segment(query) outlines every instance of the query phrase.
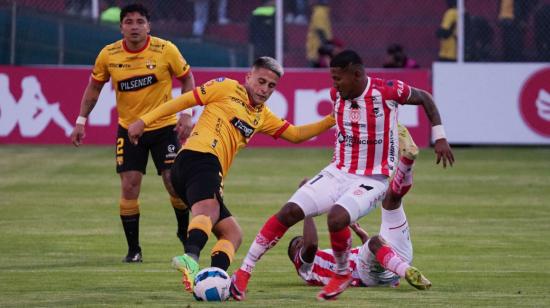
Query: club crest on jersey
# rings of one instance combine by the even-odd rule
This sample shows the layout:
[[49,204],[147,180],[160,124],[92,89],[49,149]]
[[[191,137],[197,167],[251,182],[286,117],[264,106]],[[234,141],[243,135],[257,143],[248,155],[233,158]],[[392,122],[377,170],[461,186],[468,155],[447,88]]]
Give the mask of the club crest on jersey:
[[354,123],[355,123],[359,122],[360,118],[360,110],[358,109],[351,109],[350,112],[350,120]]
[[247,123],[244,121],[236,117],[235,117],[230,121],[244,137],[248,139],[249,138],[254,134],[255,129]]
[[146,60],[145,64],[147,68],[151,70],[155,69],[157,65],[155,60],[153,59],[149,59],[147,60]]

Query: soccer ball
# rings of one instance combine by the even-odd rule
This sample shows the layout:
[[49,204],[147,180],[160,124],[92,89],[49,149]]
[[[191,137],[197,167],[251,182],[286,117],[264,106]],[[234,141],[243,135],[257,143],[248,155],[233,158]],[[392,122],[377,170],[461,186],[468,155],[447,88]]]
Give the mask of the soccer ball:
[[229,298],[230,294],[230,288],[231,280],[229,275],[222,269],[215,267],[210,267],[202,270],[197,273],[194,284],[193,294],[196,300],[201,301],[223,301]]

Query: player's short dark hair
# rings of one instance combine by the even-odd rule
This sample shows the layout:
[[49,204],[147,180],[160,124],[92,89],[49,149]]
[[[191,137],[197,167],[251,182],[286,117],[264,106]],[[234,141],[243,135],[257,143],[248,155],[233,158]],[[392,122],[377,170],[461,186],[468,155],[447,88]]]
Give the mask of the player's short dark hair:
[[124,6],[121,10],[120,15],[120,22],[122,23],[123,20],[126,15],[133,12],[136,12],[145,17],[147,21],[150,21],[150,17],[149,13],[147,9],[144,5],[137,3],[136,4],[132,4]]
[[287,253],[290,259],[293,260],[294,258],[294,256],[291,256],[291,248],[294,242],[299,239],[303,237],[304,236],[296,236],[292,238],[289,243]]
[[345,50],[335,55],[330,62],[330,67],[339,68],[345,69],[346,68],[350,66],[363,66],[363,63],[361,58],[355,51],[351,50]]
[[264,68],[270,70],[275,73],[278,77],[282,77],[284,73],[282,66],[275,59],[271,57],[266,56],[262,56],[262,57],[257,58],[254,62],[252,66],[254,68]]

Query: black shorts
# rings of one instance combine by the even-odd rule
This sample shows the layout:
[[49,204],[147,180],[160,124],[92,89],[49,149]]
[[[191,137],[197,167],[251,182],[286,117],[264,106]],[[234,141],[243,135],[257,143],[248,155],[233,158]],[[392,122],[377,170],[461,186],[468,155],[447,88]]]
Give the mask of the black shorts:
[[146,132],[139,138],[138,145],[133,145],[128,138],[128,131],[119,125],[117,131],[116,154],[116,170],[118,174],[125,171],[139,171],[145,174],[148,160],[149,152],[150,151],[159,176],[163,171],[171,168],[180,146],[177,136],[177,134],[174,130],[174,125],[167,126],[162,128]]
[[219,221],[232,215],[223,202],[223,188],[221,166],[218,159],[215,155],[208,153],[204,153],[188,150],[182,150],[177,156],[171,171],[171,179],[174,189],[178,195],[185,203],[191,207],[197,202],[208,199],[216,198],[220,205],[220,214]]

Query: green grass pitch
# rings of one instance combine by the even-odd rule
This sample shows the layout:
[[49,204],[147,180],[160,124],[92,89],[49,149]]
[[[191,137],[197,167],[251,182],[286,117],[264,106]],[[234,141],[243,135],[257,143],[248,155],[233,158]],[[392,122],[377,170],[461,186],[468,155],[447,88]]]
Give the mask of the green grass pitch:
[[[263,257],[253,274],[247,301],[218,304],[197,302],[181,288],[179,273],[170,268],[170,258],[183,250],[175,235],[175,219],[167,196],[151,162],[141,191],[141,244],[144,251],[144,264],[121,264],[126,246],[118,215],[119,179],[115,173],[113,147],[25,146],[1,145],[0,150],[0,307],[29,306],[52,307],[67,306],[222,307],[304,307],[309,304],[324,307],[392,307],[396,306],[463,307],[477,306],[510,307],[522,306],[537,307],[550,306],[550,148],[455,148],[456,165],[445,170],[435,165],[432,149],[423,150],[416,166],[414,187],[404,201],[409,220],[414,248],[414,263],[434,284],[428,292],[417,291],[403,282],[399,288],[350,288],[335,302],[317,303],[315,298],[318,288],[304,286],[286,256],[287,240],[301,232],[301,224],[292,228],[276,247]],[[225,201],[244,229],[244,241],[229,272],[238,267],[256,233],[267,218],[285,203],[303,177],[311,177],[330,161],[331,149],[245,149],[238,156],[225,182]],[[372,234],[378,232],[380,212],[376,211],[360,221]],[[329,247],[325,217],[319,217],[320,247]],[[209,265],[210,241],[203,252],[201,266]]]

